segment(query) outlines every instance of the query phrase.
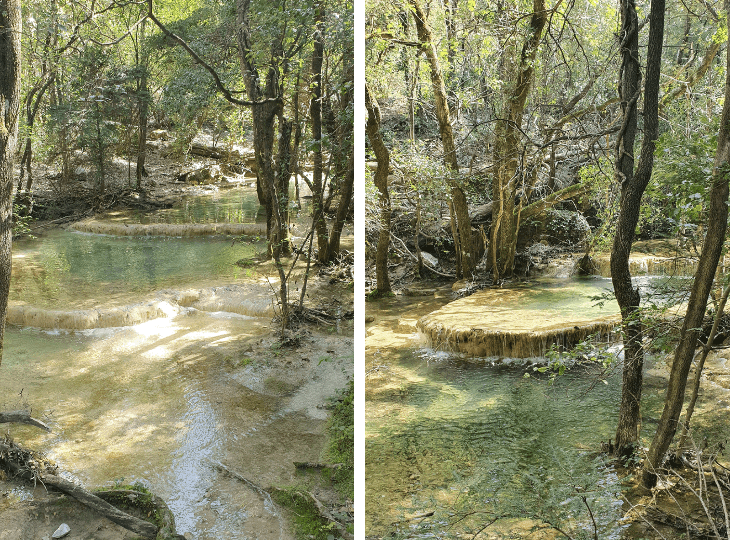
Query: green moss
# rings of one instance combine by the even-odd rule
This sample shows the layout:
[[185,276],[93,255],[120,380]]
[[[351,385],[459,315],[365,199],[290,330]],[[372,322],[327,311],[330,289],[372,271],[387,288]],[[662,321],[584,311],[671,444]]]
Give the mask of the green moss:
[[275,502],[281,506],[290,510],[291,517],[295,527],[297,538],[305,539],[324,540],[332,540],[338,537],[337,530],[333,528],[332,524],[320,516],[313,502],[295,487],[289,487],[275,491],[272,495]]
[[339,491],[348,498],[354,498],[354,381],[351,381],[338,399],[327,424],[327,429],[329,440],[326,450],[326,460],[332,463],[340,463],[344,466],[331,473],[333,482]]
[[[155,505],[152,493],[144,486],[140,482],[130,485],[124,485],[117,482],[111,490],[106,490],[102,489],[98,491],[105,491],[109,494],[105,498],[109,503],[121,509],[136,509],[140,511],[144,514],[146,520],[149,521],[159,528],[163,527],[163,518],[158,507]],[[129,497],[128,491],[133,491],[140,494],[132,500]],[[120,493],[115,494],[116,490]]]
[[366,295],[366,301],[372,301],[377,300],[383,298],[390,298],[396,295],[391,291],[385,292],[375,289]]

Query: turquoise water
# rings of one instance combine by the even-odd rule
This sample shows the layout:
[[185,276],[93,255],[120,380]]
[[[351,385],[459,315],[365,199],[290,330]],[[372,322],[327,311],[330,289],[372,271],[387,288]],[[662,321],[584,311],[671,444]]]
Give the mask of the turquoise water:
[[[459,514],[475,510],[522,514],[519,509],[542,500],[559,498],[556,492],[570,474],[585,485],[606,481],[612,474],[597,475],[592,455],[613,434],[620,395],[620,377],[611,374],[596,385],[597,370],[577,370],[562,378],[552,387],[537,379],[531,366],[487,366],[432,353],[427,350],[413,349],[388,358],[393,364],[391,374],[397,379],[386,386],[373,382],[374,390],[368,393],[366,439],[366,508],[369,534],[381,537],[397,528],[393,524],[406,516],[437,510],[435,521],[423,524],[419,533],[436,537],[450,537],[446,531]],[[608,488],[594,503],[604,509],[605,532],[619,530],[615,521],[620,503],[612,496],[613,490]],[[466,519],[453,531],[472,532],[482,521],[470,522]],[[568,489],[559,502],[570,499],[571,493]]]
[[[535,372],[534,359],[482,359],[431,350],[416,332],[416,320],[450,303],[451,291],[438,289],[433,297],[416,299],[389,298],[367,304],[368,315],[374,315],[366,340],[366,531],[369,537],[446,538],[470,538],[497,517],[480,538],[544,538],[530,535],[532,527],[552,523],[563,527],[575,539],[592,530],[591,518],[582,499],[584,493],[596,520],[600,538],[639,538],[618,521],[622,514],[618,474],[600,459],[601,444],[614,437],[621,394],[621,363],[616,361],[605,371],[600,361],[576,366],[551,383],[549,374]],[[466,306],[463,311],[476,320],[478,310],[529,329],[545,310],[558,311],[577,308],[580,314],[590,306],[589,298],[611,287],[607,279],[553,280],[530,284],[530,294],[506,290],[501,300],[497,290],[490,307]],[[667,369],[662,358],[646,357],[642,403],[642,445],[649,444],[663,406]],[[707,388],[703,412],[693,417],[696,440],[706,435],[712,444],[730,437],[727,395],[720,400]],[[459,311],[455,306],[453,324],[458,325]],[[651,283],[641,283],[643,290]]]
[[102,304],[117,299],[134,299],[159,289],[188,287],[201,283],[224,281],[234,282],[251,274],[251,270],[242,269],[235,264],[238,260],[251,257],[266,250],[265,242],[234,242],[227,238],[118,237],[53,230],[34,240],[23,240],[14,244],[14,263],[10,299],[44,307],[80,306],[87,303]]

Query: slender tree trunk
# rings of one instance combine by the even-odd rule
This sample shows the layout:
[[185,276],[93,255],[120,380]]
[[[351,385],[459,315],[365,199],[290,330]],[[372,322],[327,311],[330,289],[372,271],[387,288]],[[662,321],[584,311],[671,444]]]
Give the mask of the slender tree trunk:
[[278,201],[279,223],[277,227],[279,232],[278,242],[282,255],[287,255],[291,254],[291,238],[289,232],[290,219],[289,204],[289,181],[291,177],[292,149],[291,143],[293,127],[293,122],[286,119],[281,110],[279,119],[280,133],[278,146],[277,165],[276,188],[276,200]]
[[340,113],[335,121],[332,106],[328,107],[333,118],[333,128],[329,130],[331,139],[335,142],[332,152],[334,176],[338,181],[339,200],[334,222],[330,231],[327,258],[327,262],[334,262],[340,254],[340,242],[342,231],[351,208],[354,190],[354,172],[355,168],[354,153],[354,125],[352,120],[354,113],[354,42],[349,40],[344,47],[343,58],[343,80],[339,86],[343,90],[339,92]]
[[495,130],[495,143],[493,157],[495,172],[493,183],[493,198],[495,211],[492,224],[489,258],[492,262],[492,273],[495,281],[513,275],[517,235],[519,231],[519,212],[521,207],[517,201],[518,188],[521,184],[520,179],[525,173],[520,170],[519,163],[521,151],[521,128],[525,105],[534,79],[534,63],[547,19],[544,0],[533,0],[532,14],[529,26],[530,32],[522,47],[518,72],[513,91],[505,98],[504,117],[498,121]]
[[380,131],[380,110],[377,101],[371,94],[366,84],[365,91],[366,106],[368,111],[367,128],[367,135],[376,158],[377,164],[374,181],[379,193],[378,201],[380,212],[379,235],[376,254],[376,288],[379,293],[390,293],[391,289],[388,272],[388,257],[390,234],[391,207],[388,189],[388,178],[390,154],[383,141]]
[[[675,353],[666,394],[664,408],[645,463],[642,479],[647,488],[656,484],[656,472],[670,444],[678,426],[688,376],[695,350],[698,344],[699,332],[724,242],[728,216],[728,199],[730,175],[730,50],[728,47],[725,87],[725,98],[719,132],[717,149],[714,166],[707,231],[681,331],[679,344]],[[730,14],[730,2],[725,0],[725,11]]]
[[143,70],[139,77],[138,98],[138,109],[139,113],[138,124],[138,141],[136,171],[136,189],[141,192],[142,186],[142,178],[145,174],[146,147],[149,97],[147,74],[149,53],[145,41],[145,20],[143,20],[140,26],[139,48],[142,50],[140,61],[137,68]]
[[328,250],[329,242],[328,231],[324,213],[323,157],[322,138],[322,69],[324,53],[324,38],[323,11],[322,2],[318,2],[316,10],[316,17],[319,22],[314,37],[311,67],[312,73],[312,93],[310,105],[310,112],[312,139],[314,144],[313,155],[313,175],[312,179],[313,195],[313,213],[316,223],[318,254],[318,262],[325,263],[328,259]]
[[0,169],[0,363],[2,359],[3,342],[11,274],[12,228],[13,164],[16,147],[20,106],[21,64],[21,44],[22,18],[20,0],[0,0],[0,105]]
[[639,162],[634,172],[634,146],[638,116],[637,105],[641,90],[640,71],[638,52],[638,21],[634,0],[623,0],[621,6],[622,30],[620,34],[622,59],[619,91],[623,116],[623,121],[616,148],[616,177],[621,186],[620,211],[612,250],[610,266],[615,295],[621,311],[624,337],[624,361],[622,395],[615,441],[615,453],[620,456],[627,456],[633,453],[638,436],[639,410],[643,378],[643,369],[642,324],[639,311],[640,296],[638,288],[633,289],[629,267],[629,257],[639,214],[641,198],[651,177],[658,126],[658,96],[664,26],[664,0],[653,0],[651,7],[646,80],[644,87],[644,134]]
[[437,54],[433,43],[431,30],[418,0],[408,0],[412,7],[421,51],[425,54],[429,63],[436,113],[444,154],[444,162],[451,174],[448,180],[450,185],[452,198],[450,205],[452,218],[455,222],[457,234],[454,239],[457,256],[457,277],[471,277],[476,266],[476,254],[471,232],[471,225],[466,197],[455,177],[458,173],[458,163],[446,90]]
[[293,113],[293,128],[294,126],[293,140],[290,164],[290,171],[294,174],[295,180],[295,203],[297,209],[301,208],[300,202],[299,183],[298,179],[300,146],[301,142],[302,128],[299,116],[299,109],[300,105],[299,101],[300,93],[300,73],[298,73],[296,80],[294,97],[292,101]]

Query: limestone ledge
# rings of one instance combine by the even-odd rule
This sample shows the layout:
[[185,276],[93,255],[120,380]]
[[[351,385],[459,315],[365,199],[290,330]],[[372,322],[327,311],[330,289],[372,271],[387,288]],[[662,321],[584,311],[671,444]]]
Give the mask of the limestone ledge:
[[96,234],[102,234],[120,236],[160,236],[183,237],[193,237],[217,235],[248,236],[266,236],[266,224],[215,223],[193,224],[166,224],[162,223],[150,224],[133,224],[111,221],[100,221],[92,219],[88,219],[71,224],[70,229],[75,231]]
[[7,323],[12,325],[44,329],[83,330],[131,326],[160,318],[173,318],[189,308],[207,312],[223,312],[252,317],[269,317],[274,315],[270,300],[264,296],[258,295],[245,287],[230,286],[205,289],[163,293],[160,299],[151,300],[129,305],[70,310],[49,309],[11,301],[8,307]]
[[459,326],[449,326],[430,316],[425,316],[417,322],[418,329],[425,334],[434,348],[460,352],[472,357],[528,358],[544,356],[554,343],[561,349],[569,349],[592,335],[600,341],[609,339],[620,322],[620,316],[611,316],[588,323],[584,322],[577,325],[559,325],[534,331],[515,331],[493,330],[486,328]]

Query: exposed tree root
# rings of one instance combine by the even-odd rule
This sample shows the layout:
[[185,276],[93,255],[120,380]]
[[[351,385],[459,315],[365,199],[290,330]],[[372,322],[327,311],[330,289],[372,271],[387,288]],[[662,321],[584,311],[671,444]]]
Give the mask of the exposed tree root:
[[156,519],[160,526],[155,540],[173,540],[184,539],[184,536],[176,534],[174,516],[163,499],[157,496],[152,493],[126,489],[115,489],[110,490],[95,492],[96,496],[116,506],[130,506],[149,510],[155,512]]
[[122,511],[83,488],[57,475],[58,468],[52,463],[33,451],[24,448],[5,438],[0,444],[0,465],[14,475],[34,482],[38,482],[47,487],[52,487],[63,492],[104,516],[113,522],[145,538],[153,539],[157,537],[158,527],[147,521],[139,519]]

